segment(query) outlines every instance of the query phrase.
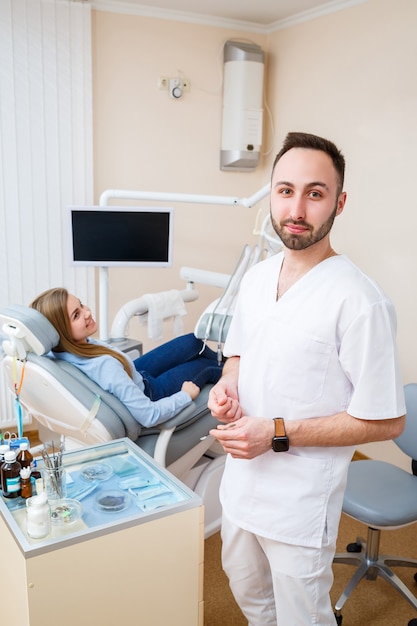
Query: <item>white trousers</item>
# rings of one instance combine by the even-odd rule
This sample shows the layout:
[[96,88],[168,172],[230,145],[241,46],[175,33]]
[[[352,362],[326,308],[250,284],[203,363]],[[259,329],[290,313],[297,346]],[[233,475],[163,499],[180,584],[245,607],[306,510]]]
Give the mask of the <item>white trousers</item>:
[[229,579],[231,589],[237,602],[248,621],[248,626],[335,626],[336,622],[331,604],[329,593],[333,582],[332,563],[336,546],[325,543],[320,549],[295,546],[270,540],[243,530],[223,516],[222,527],[222,557],[223,567]]

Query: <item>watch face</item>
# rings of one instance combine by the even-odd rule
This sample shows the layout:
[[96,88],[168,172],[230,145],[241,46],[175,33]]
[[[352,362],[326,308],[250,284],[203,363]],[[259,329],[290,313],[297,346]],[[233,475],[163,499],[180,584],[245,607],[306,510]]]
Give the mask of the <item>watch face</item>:
[[284,436],[285,437],[274,437],[272,440],[272,448],[274,452],[281,452],[288,451],[289,447],[289,444],[288,437]]

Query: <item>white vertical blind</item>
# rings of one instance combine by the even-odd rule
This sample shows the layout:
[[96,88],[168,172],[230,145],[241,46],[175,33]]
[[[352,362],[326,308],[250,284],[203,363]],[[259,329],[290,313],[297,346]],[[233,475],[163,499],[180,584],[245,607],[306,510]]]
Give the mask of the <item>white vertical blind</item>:
[[92,269],[71,267],[69,261],[69,222],[67,206],[73,204],[93,204],[91,36],[91,7],[86,3],[63,0],[1,0],[0,5],[0,307],[15,303],[28,304],[40,291],[55,286],[64,286],[87,302],[94,303],[94,275]]

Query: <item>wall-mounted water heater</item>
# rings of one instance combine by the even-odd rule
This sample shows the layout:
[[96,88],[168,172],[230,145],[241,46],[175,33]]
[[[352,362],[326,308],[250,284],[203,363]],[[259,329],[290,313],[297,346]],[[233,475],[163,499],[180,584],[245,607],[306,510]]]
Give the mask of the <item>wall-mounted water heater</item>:
[[222,134],[220,164],[221,170],[247,171],[255,169],[259,163],[262,140],[263,109],[264,53],[259,45],[233,41],[226,41],[224,48],[223,112],[222,113]]

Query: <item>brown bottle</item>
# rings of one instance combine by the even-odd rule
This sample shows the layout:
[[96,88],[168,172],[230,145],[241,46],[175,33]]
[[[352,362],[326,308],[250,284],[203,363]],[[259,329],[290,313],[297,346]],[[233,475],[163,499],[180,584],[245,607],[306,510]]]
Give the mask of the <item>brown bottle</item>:
[[32,497],[32,488],[31,471],[30,467],[24,467],[20,470],[21,486],[21,497],[25,499]]
[[1,477],[1,482],[4,498],[15,498],[21,496],[20,473],[21,465],[16,460],[16,456],[14,451],[9,451],[5,453],[5,460],[0,469]]
[[20,463],[22,468],[25,467],[33,467],[33,456],[29,450],[29,444],[25,442],[20,444],[19,451],[17,455],[16,460]]

